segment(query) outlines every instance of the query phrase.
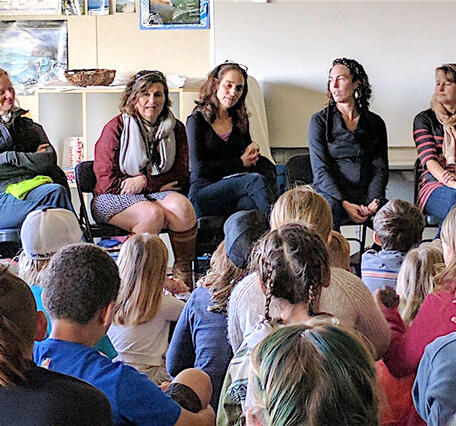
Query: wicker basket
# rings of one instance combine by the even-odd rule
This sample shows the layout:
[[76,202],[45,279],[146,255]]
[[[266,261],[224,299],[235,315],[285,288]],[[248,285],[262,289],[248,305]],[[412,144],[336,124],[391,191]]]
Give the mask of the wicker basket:
[[94,86],[101,85],[106,86],[110,85],[113,81],[115,77],[116,72],[115,70],[101,69],[74,69],[72,70],[66,70],[65,75],[66,79],[72,84],[78,86],[84,87],[89,86]]

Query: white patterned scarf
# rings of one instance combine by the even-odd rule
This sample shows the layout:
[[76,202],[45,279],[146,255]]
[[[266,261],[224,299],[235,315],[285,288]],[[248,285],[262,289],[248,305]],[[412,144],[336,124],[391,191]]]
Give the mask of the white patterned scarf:
[[176,119],[170,110],[168,116],[160,120],[156,128],[153,139],[150,143],[158,143],[158,151],[160,155],[159,162],[153,163],[150,156],[149,141],[145,141],[141,127],[136,118],[124,113],[122,117],[124,124],[121,136],[120,145],[119,165],[122,173],[131,176],[136,176],[145,172],[151,175],[157,175],[169,171],[174,164],[176,153],[176,144],[174,130]]

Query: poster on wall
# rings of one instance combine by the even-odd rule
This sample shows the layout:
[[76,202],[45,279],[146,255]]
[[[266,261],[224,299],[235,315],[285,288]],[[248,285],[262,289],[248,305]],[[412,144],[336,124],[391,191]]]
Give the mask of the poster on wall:
[[134,13],[135,11],[135,1],[133,0],[116,0],[116,13]]
[[55,79],[65,81],[64,72],[67,68],[67,20],[39,20],[21,21],[0,21],[0,64],[9,74],[12,82],[18,94],[31,94],[38,85],[43,85],[50,80]]
[[59,14],[61,13],[61,0],[0,0],[0,15],[16,15]]
[[109,0],[88,0],[87,5],[88,15],[108,15],[109,13]]
[[209,0],[140,0],[140,29],[205,29],[209,28],[209,17],[208,8]]

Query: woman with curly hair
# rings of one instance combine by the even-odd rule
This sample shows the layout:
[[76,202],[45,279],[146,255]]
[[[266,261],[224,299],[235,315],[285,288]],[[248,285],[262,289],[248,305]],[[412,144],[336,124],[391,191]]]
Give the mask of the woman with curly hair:
[[92,206],[93,218],[100,223],[108,223],[135,233],[147,233],[156,234],[163,228],[168,228],[171,243],[176,260],[174,272],[181,278],[190,283],[191,263],[194,257],[195,243],[197,230],[195,212],[189,200],[177,191],[185,184],[188,177],[188,155],[187,140],[183,123],[175,118],[169,107],[171,105],[166,78],[161,72],[143,70],[130,78],[122,95],[119,114],[106,124],[95,146],[94,170],[97,180]]
[[236,211],[258,209],[268,216],[274,197],[276,177],[275,168],[269,160],[259,154],[259,146],[250,139],[249,122],[245,102],[248,89],[246,68],[236,63],[226,62],[214,68],[209,74],[200,91],[200,98],[193,112],[188,118],[186,124],[190,155],[190,188],[189,197],[195,208],[197,216],[215,215],[228,216]]
[[388,179],[387,136],[386,127],[382,118],[369,110],[369,101],[372,93],[367,75],[362,65],[353,59],[337,58],[333,62],[328,81],[328,105],[321,111],[313,115],[309,124],[309,148],[312,167],[314,186],[329,202],[333,211],[334,229],[338,230],[342,224],[354,223],[363,223],[385,203],[385,191]]

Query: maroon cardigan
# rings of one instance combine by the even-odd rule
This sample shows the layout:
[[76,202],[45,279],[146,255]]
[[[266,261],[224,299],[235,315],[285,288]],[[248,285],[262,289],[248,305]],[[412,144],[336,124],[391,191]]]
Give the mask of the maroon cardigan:
[[[95,153],[94,170],[97,180],[94,193],[99,194],[105,193],[120,194],[120,186],[122,181],[129,177],[121,173],[119,165],[120,140],[123,127],[123,122],[122,115],[118,115],[112,119],[105,125],[101,134],[95,146]],[[188,179],[189,175],[188,147],[186,134],[184,125],[177,119],[174,131],[176,142],[176,155],[174,163],[170,170],[164,173],[155,176],[145,175],[147,180],[147,184],[142,193],[147,193],[158,192],[162,186],[173,181],[178,181],[180,186],[184,186]]]

